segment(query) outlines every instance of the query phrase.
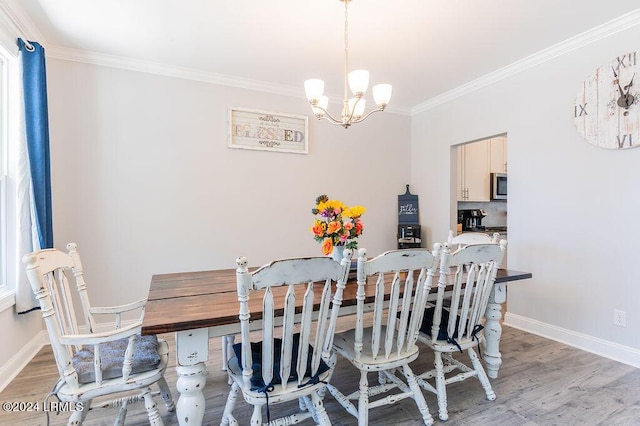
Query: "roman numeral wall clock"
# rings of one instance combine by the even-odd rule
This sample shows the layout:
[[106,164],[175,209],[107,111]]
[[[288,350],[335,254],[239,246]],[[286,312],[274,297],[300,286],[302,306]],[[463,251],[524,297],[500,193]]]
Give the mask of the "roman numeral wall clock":
[[598,68],[583,82],[578,92],[572,113],[575,125],[578,131],[588,142],[599,147],[609,149],[623,149],[634,148],[640,145],[640,51],[624,53]]

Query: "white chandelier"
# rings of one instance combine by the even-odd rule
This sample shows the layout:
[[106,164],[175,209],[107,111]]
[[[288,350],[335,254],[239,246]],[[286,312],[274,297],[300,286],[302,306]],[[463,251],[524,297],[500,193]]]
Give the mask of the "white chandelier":
[[[369,72],[365,70],[355,70],[349,73],[348,68],[348,3],[352,0],[338,0],[345,3],[344,43],[345,47],[344,74],[344,99],[341,120],[334,118],[328,111],[328,97],[323,95],[324,89],[324,81],[319,79],[307,79],[304,84],[306,96],[310,103],[315,116],[319,119],[325,118],[334,125],[341,125],[346,129],[352,124],[363,121],[375,112],[384,110],[388,104],[392,93],[392,86],[388,84],[380,84],[373,86],[372,91],[377,108],[365,114],[365,106],[366,102],[364,98],[369,82]],[[349,100],[347,86],[349,86],[354,96]]]

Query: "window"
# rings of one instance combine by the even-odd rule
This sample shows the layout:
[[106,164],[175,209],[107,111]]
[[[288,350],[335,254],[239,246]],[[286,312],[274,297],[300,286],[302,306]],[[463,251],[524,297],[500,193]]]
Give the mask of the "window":
[[18,123],[16,116],[18,112],[16,105],[19,98],[15,96],[19,88],[19,73],[17,48],[11,49],[4,43],[0,43],[0,311],[5,309],[15,304],[15,285],[17,278],[16,268],[19,260],[16,248],[16,207],[15,174],[16,165],[13,158],[16,151],[14,134]]
[[7,278],[6,269],[7,261],[6,257],[7,249],[7,193],[6,189],[7,179],[7,95],[7,56],[4,51],[0,50],[0,291],[6,288]]

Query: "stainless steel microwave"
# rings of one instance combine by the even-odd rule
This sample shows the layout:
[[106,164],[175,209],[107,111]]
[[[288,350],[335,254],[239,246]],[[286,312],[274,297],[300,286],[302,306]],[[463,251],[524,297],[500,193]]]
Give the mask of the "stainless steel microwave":
[[490,182],[491,200],[507,200],[507,173],[490,173]]

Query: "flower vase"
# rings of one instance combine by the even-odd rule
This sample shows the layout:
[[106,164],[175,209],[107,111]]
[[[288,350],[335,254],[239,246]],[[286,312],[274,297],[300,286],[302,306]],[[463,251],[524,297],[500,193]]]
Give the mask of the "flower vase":
[[331,255],[332,259],[340,264],[343,257],[345,246],[343,245],[335,245],[333,248]]

